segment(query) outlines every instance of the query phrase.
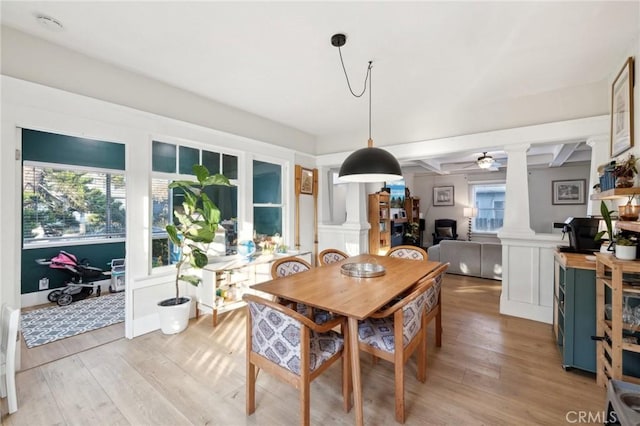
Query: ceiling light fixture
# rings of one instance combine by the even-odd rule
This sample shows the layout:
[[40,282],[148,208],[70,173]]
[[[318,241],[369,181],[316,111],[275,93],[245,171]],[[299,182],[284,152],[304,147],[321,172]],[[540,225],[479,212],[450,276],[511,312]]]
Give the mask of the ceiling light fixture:
[[64,28],[62,24],[58,21],[52,17],[45,15],[41,14],[36,16],[36,19],[39,24],[51,31],[58,32],[62,31]]
[[495,161],[492,156],[488,155],[487,156],[487,152],[483,152],[483,155],[477,159],[477,166],[483,169],[488,169],[492,167]]
[[373,147],[373,141],[371,137],[371,79],[372,61],[369,61],[365,78],[364,87],[360,94],[354,93],[350,84],[340,49],[346,42],[346,35],[342,34],[334,34],[331,38],[331,44],[338,48],[341,62],[350,93],[354,96],[359,98],[363,95],[367,87],[367,81],[369,81],[369,132],[368,147],[357,150],[350,154],[345,160],[341,166],[339,173],[339,180],[343,182],[388,182],[398,180],[403,178],[401,168],[397,159],[390,153],[383,149]]

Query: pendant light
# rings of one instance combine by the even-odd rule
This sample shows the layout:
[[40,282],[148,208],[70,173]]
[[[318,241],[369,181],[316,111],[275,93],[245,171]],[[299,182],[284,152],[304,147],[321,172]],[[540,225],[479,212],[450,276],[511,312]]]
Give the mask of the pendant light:
[[350,85],[340,48],[346,44],[346,35],[342,34],[336,34],[331,37],[331,44],[338,48],[342,65],[350,92],[354,97],[361,97],[366,90],[367,84],[367,80],[369,80],[369,133],[368,146],[355,151],[348,156],[341,166],[339,173],[339,180],[343,182],[388,182],[398,180],[403,178],[400,165],[396,158],[390,153],[383,149],[373,147],[373,141],[371,137],[371,77],[372,61],[369,61],[363,91],[359,94],[354,93]]

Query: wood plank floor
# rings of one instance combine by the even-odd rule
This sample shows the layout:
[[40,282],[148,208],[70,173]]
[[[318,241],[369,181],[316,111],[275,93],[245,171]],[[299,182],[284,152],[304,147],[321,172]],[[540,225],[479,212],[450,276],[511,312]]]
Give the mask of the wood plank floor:
[[[167,336],[154,332],[132,340],[121,339],[17,373],[19,411],[8,416],[5,399],[0,406],[4,425],[291,425],[298,424],[298,395],[294,389],[263,372],[258,376],[255,415],[245,416],[245,315],[243,309],[226,314],[214,330],[208,315],[192,321],[189,328],[179,335]],[[593,375],[575,371],[565,372],[549,325],[498,314],[500,282],[488,280],[447,275],[443,287],[443,347],[435,348],[432,332],[429,336],[428,379],[424,384],[417,381],[415,360],[411,359],[406,366],[405,393],[408,425],[567,425],[567,413],[582,411],[597,413],[604,409],[605,391],[597,386]],[[394,425],[393,367],[382,360],[374,366],[368,356],[361,356],[365,423],[369,425]],[[355,423],[354,412],[343,413],[340,392],[340,368],[338,363],[313,382],[311,388],[311,424],[350,425]]]

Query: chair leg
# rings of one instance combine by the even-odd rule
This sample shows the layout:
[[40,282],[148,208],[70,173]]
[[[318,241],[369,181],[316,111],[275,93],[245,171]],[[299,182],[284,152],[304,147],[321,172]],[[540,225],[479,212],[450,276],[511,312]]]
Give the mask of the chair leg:
[[441,294],[440,295],[440,300],[437,307],[438,311],[436,315],[436,321],[435,325],[436,331],[436,346],[441,348],[442,344],[442,316],[441,318],[442,313]]
[[256,378],[257,374],[255,365],[250,362],[249,358],[250,354],[247,354],[247,360],[246,383],[246,414],[249,415],[253,414],[255,411],[255,386]]
[[401,423],[405,422],[404,392],[404,364],[401,357],[396,356],[394,361],[395,385],[395,417],[397,422]]
[[310,425],[310,380],[303,380],[300,384],[300,397],[301,411],[300,413],[301,425],[308,426]]
[[424,383],[426,380],[427,356],[427,351],[426,326],[425,328],[425,333],[422,334],[421,341],[417,350],[417,378],[419,381]]

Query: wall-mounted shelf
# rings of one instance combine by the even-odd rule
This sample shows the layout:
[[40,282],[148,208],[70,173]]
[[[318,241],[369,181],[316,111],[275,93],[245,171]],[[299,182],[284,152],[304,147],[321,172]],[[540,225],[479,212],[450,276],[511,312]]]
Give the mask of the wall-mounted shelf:
[[623,230],[635,232],[640,233],[640,222],[636,221],[617,221],[616,224],[616,228]]
[[593,200],[610,200],[614,199],[625,198],[634,195],[640,195],[640,187],[632,187],[628,188],[616,188],[598,193],[591,194],[590,199]]

